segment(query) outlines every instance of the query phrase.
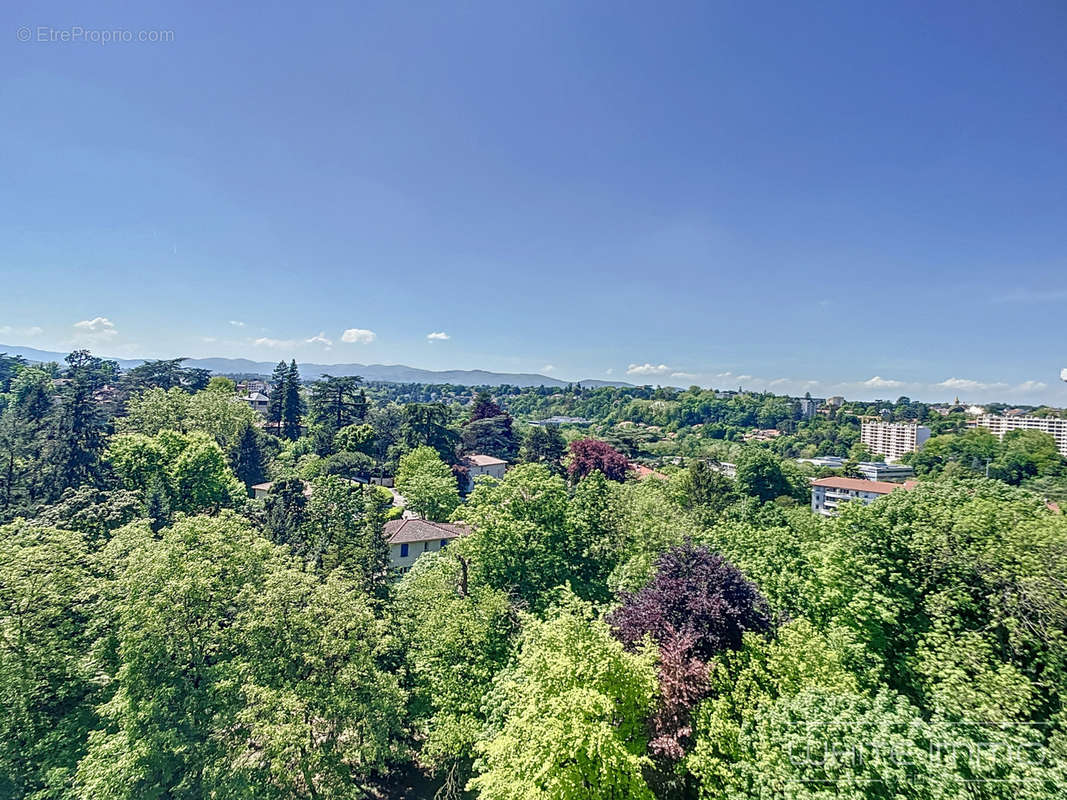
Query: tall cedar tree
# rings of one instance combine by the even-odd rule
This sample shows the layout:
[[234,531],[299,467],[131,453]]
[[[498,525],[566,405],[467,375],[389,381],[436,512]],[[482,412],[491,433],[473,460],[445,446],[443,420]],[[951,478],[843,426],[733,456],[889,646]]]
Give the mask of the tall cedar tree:
[[328,456],[336,451],[335,436],[340,429],[361,423],[366,416],[368,405],[366,394],[360,387],[363,378],[356,376],[335,377],[325,374],[320,381],[313,382],[310,388],[309,415],[314,428],[315,452],[321,456]]
[[460,437],[449,425],[451,418],[448,408],[439,403],[410,403],[404,406],[404,417],[402,427],[402,440],[407,451],[422,446],[429,446],[436,450],[441,458],[447,465],[455,462],[456,450]]
[[518,444],[512,426],[512,417],[504,413],[494,416],[473,420],[464,426],[462,433],[462,444],[464,452],[486,454],[509,461],[515,460],[518,453]]
[[109,425],[109,414],[97,396],[98,392],[115,379],[119,369],[116,363],[91,356],[88,351],[73,351],[66,359],[68,367],[60,393],[62,414],[59,423],[59,437],[64,445],[63,460],[59,477],[61,482],[53,494],[58,497],[64,488],[80,486],[85,483],[95,483],[100,470],[100,459]]
[[301,380],[298,367],[294,359],[290,363],[287,370],[283,386],[282,409],[282,432],[284,437],[288,439],[297,439],[300,435],[301,420],[303,409],[303,403],[300,393]]
[[288,366],[283,360],[276,365],[271,378],[272,387],[268,405],[266,418],[269,425],[273,428],[276,435],[280,433],[283,411],[284,392],[285,384],[288,374]]
[[558,427],[554,426],[531,426],[528,431],[522,447],[521,457],[523,461],[544,464],[555,473],[562,474],[561,460],[567,451],[567,444]]
[[488,391],[482,390],[476,396],[473,402],[472,410],[470,420],[472,422],[483,419],[499,416],[504,413],[503,409],[493,400],[491,395]]
[[277,544],[290,546],[296,554],[303,554],[303,541],[301,531],[304,522],[308,499],[303,480],[295,478],[281,478],[273,482],[264,503],[264,531],[269,539]]
[[250,496],[252,491],[251,487],[266,480],[266,456],[261,446],[260,434],[254,425],[250,424],[243,428],[231,455],[231,462],[235,474],[243,483]]
[[161,388],[165,390],[180,388],[191,394],[201,390],[206,387],[210,379],[210,370],[199,368],[189,368],[184,366],[185,358],[148,361],[126,372],[122,381],[130,390],[141,390],[149,388]]

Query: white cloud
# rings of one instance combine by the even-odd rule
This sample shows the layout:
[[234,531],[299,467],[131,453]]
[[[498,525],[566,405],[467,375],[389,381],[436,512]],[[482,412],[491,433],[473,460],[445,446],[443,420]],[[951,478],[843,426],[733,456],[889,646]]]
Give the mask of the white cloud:
[[673,368],[664,364],[654,365],[650,363],[646,363],[642,365],[630,364],[627,370],[627,375],[645,375],[649,376],[668,375],[676,370]]
[[265,347],[276,349],[293,349],[298,343],[294,340],[284,340],[267,337],[260,337],[253,341],[254,346]]
[[320,332],[320,333],[305,340],[309,344],[323,344],[328,348],[332,346],[333,342],[325,336],[324,332]]
[[1000,382],[989,383],[968,379],[957,378],[953,377],[936,384],[937,387],[948,389],[967,391],[980,391],[1007,388],[1008,384]]
[[73,326],[81,337],[89,339],[106,340],[115,337],[118,333],[113,322],[107,318],[101,317],[97,317],[90,320],[83,320],[76,323]]
[[[611,368],[607,368],[605,371],[606,376],[607,375],[613,375],[615,369]],[[1063,379],[1067,380],[1067,376]]]
[[1012,392],[1019,392],[1023,393],[1040,391],[1048,387],[1045,382],[1033,380],[1027,380],[1016,386],[1011,389]]
[[433,332],[427,334],[427,338],[428,342],[432,343],[436,341],[446,341],[450,339],[450,335],[443,331]]
[[682,371],[677,371],[671,373],[670,377],[674,378],[685,379],[694,379],[698,377],[695,373],[691,373]]
[[43,328],[36,326],[32,326],[21,328],[9,325],[0,326],[0,335],[15,335],[25,337],[32,337],[37,336],[43,333]]
[[242,321],[234,320],[229,320],[229,325],[236,327],[245,327],[246,323]]
[[883,378],[880,376],[875,376],[868,380],[861,383],[864,387],[881,389],[884,388],[899,388],[906,384],[902,381]]
[[373,342],[376,338],[376,334],[372,331],[364,329],[351,328],[344,330],[341,338],[343,342],[350,343],[362,343],[364,344]]
[[555,371],[556,367],[551,364],[546,364],[541,367],[541,372],[550,372]]

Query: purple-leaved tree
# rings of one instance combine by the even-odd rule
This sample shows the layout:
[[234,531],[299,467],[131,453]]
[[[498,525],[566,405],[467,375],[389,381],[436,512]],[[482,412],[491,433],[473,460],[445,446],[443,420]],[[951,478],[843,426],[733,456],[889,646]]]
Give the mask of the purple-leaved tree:
[[629,647],[634,648],[648,635],[659,647],[660,703],[650,720],[651,735],[650,748],[655,755],[668,760],[681,759],[692,732],[691,711],[706,694],[708,687],[707,663],[718,653],[739,648],[745,631],[767,632],[772,624],[768,603],[755,586],[732,564],[706,548],[687,543],[666,551],[659,559],[655,575],[647,586],[636,592],[623,595],[623,604],[608,618],[616,636]]
[[630,469],[630,464],[627,458],[605,442],[591,438],[572,441],[569,446],[570,459],[568,463],[568,473],[575,482],[597,470],[610,480],[621,482],[625,480]]

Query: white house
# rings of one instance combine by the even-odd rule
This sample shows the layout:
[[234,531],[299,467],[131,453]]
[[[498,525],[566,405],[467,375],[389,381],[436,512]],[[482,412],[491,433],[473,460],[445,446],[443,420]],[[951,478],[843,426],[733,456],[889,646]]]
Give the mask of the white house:
[[468,532],[467,528],[461,525],[433,522],[422,519],[397,519],[386,522],[384,526],[384,534],[389,544],[391,568],[400,573],[407,572],[419,556],[427,552],[434,552],[444,549],[450,541]]
[[501,459],[487,455],[479,454],[471,454],[464,457],[463,464],[468,469],[468,483],[466,491],[471,492],[474,487],[474,479],[481,475],[488,475],[501,480],[505,474],[507,462]]

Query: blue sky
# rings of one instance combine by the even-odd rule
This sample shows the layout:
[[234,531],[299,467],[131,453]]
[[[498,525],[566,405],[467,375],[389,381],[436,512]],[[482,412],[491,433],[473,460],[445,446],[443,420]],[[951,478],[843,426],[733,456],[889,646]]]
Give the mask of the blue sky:
[[[0,39],[0,342],[51,349],[84,346],[115,356],[213,355],[544,372],[563,378],[613,377],[640,382],[761,387],[826,394],[1067,402],[1059,372],[1067,363],[1067,5],[1061,2],[729,3],[344,3],[317,9],[270,3],[161,3],[39,3],[8,9]],[[104,31],[128,32],[134,41],[98,42]],[[141,31],[162,32],[171,41],[139,42]]]

